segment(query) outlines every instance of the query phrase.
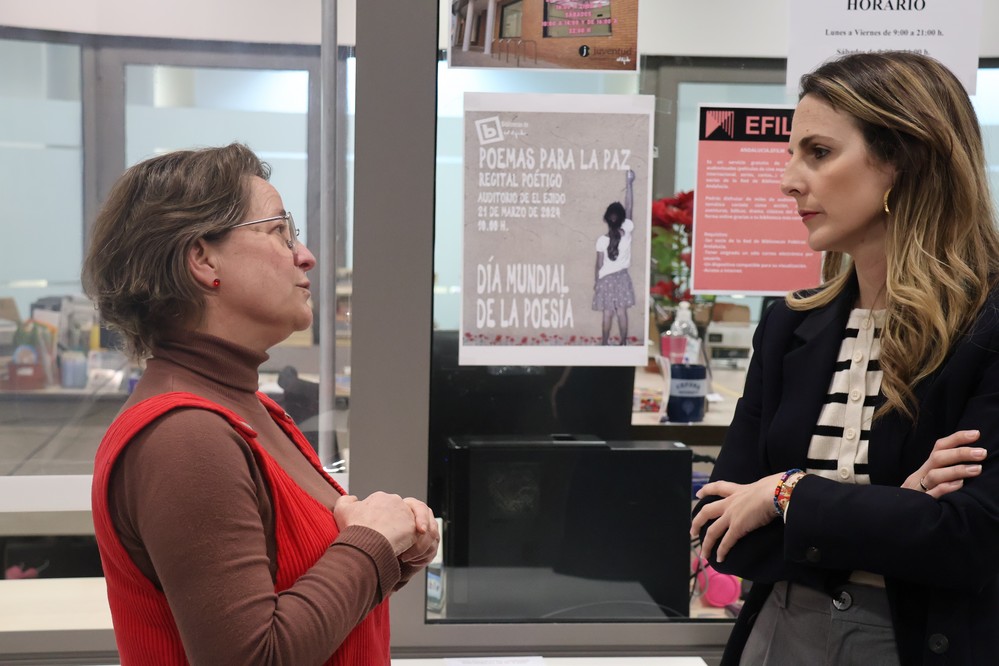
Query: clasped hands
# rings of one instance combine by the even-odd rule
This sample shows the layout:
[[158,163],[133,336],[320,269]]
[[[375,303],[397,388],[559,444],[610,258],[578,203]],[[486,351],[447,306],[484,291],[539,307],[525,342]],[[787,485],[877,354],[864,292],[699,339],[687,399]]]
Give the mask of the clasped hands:
[[[746,534],[766,525],[778,517],[774,507],[774,492],[784,472],[778,472],[748,485],[725,481],[716,481],[706,484],[697,494],[697,498],[716,496],[722,498],[703,507],[693,519],[690,534],[695,539],[708,522],[715,521],[706,531],[702,541],[701,556],[707,559],[717,546],[716,560],[722,563],[733,546]],[[980,475],[987,450],[971,445],[981,437],[978,430],[964,430],[937,440],[926,462],[908,477],[901,487],[927,494],[937,499],[962,487],[966,479]]]
[[382,534],[389,542],[401,563],[418,568],[424,567],[432,561],[437,552],[440,536],[438,525],[431,509],[423,502],[411,497],[403,498],[398,495],[378,491],[361,500],[350,494],[338,499],[334,507],[334,517],[341,530],[353,525],[368,527]]

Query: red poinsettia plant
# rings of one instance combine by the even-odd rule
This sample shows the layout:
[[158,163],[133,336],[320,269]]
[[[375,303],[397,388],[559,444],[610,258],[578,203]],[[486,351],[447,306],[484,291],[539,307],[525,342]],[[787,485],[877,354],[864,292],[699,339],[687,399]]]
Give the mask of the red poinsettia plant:
[[674,305],[683,300],[691,300],[690,289],[691,255],[691,232],[693,220],[693,207],[694,193],[692,190],[653,201],[651,210],[652,226],[651,255],[651,269],[652,283],[650,290],[653,299],[660,305]]

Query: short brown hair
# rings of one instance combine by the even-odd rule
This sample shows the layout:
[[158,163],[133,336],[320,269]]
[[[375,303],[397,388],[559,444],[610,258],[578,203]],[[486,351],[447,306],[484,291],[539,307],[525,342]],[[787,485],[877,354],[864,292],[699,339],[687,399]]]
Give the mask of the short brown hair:
[[271,169],[246,146],[235,142],[229,146],[177,151],[154,157],[130,167],[116,182],[94,223],[82,273],[83,288],[98,307],[104,323],[122,334],[126,352],[136,358],[146,356],[166,332],[187,326],[201,317],[205,295],[188,270],[187,255],[198,239],[217,237],[242,220],[248,208],[248,181],[253,175],[268,180]]

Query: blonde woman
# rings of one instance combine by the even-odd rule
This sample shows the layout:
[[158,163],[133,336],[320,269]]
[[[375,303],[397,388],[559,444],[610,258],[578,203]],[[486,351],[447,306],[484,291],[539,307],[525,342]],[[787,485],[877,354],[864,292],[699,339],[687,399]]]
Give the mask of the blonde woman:
[[850,55],[825,64],[802,78],[781,190],[795,200],[812,249],[826,253],[824,283],[815,290],[793,294],[764,313],[757,330],[745,388],[710,483],[704,487],[692,527],[713,567],[754,581],[724,656],[724,664],[859,663],[870,664],[993,663],[999,650],[999,470],[994,461],[999,442],[999,248],[980,129],[967,93],[951,72],[927,56],[898,52]]

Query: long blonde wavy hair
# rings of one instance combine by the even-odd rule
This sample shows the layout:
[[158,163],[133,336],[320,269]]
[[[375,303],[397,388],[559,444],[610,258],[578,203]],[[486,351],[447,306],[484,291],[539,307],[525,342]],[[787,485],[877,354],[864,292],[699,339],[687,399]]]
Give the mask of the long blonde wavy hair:
[[[897,409],[911,420],[918,418],[912,387],[937,369],[982,307],[999,271],[999,243],[980,127],[969,97],[960,82],[949,70],[931,58],[909,52],[855,53],[825,64],[801,78],[800,96],[813,95],[854,119],[864,135],[872,159],[894,166],[896,175],[887,203],[889,210],[886,235],[887,279],[885,288],[887,317],[881,337],[882,390],[887,400],[876,416]],[[854,270],[852,259],[842,253],[829,252],[823,262],[823,288],[809,294],[788,294],[787,303],[794,310],[806,310],[827,304],[844,290]]]

